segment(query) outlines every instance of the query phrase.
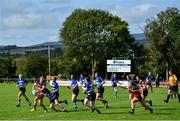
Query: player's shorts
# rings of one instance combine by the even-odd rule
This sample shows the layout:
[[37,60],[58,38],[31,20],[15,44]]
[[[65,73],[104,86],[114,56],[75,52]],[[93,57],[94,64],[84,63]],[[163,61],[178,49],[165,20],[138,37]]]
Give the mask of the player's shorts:
[[78,95],[79,94],[79,90],[73,90],[73,94]]
[[103,94],[104,92],[104,87],[99,87],[98,89],[98,93]]
[[44,95],[43,91],[40,91],[36,93],[36,96],[40,98],[43,98],[44,96]]
[[132,93],[132,96],[138,98],[139,101],[143,100],[142,99],[141,94],[138,92],[134,92],[136,93]]
[[152,85],[151,82],[147,82],[147,85],[151,86]]
[[24,87],[19,87],[19,91],[23,92],[24,94],[26,92],[26,88]]
[[52,94],[56,95],[57,99],[59,98],[59,92],[55,92]]
[[144,89],[143,92],[144,97],[146,97],[148,94],[148,89]]
[[178,92],[178,85],[174,85],[176,86],[169,86],[169,90],[173,92]]
[[136,97],[139,99],[137,100],[142,101],[142,96],[140,95]]
[[57,96],[55,95],[50,99],[50,103],[55,103],[55,100],[59,98],[55,97]]
[[158,81],[156,81],[156,85],[159,85],[161,83]]
[[87,99],[90,101],[95,101],[96,97],[96,94],[94,93],[90,95],[88,95]]
[[112,87],[117,87],[117,84],[113,84]]

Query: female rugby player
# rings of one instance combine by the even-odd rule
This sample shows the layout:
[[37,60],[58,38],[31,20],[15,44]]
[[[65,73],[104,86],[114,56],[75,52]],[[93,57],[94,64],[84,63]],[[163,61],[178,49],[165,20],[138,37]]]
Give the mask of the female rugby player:
[[73,94],[72,92],[72,96],[71,99],[74,105],[74,110],[77,110],[78,106],[77,108],[77,102],[82,102],[83,104],[84,100],[83,99],[81,100],[77,99],[79,92],[78,82],[75,78],[74,75],[71,75],[70,79],[71,77],[71,86],[67,86],[67,89],[68,87],[71,91],[72,89]]
[[103,78],[101,78],[99,73],[97,71],[95,74],[94,86],[97,87],[98,91],[96,96],[96,100],[98,100],[102,102],[104,104],[105,108],[109,108],[108,103],[108,101],[107,101],[103,98],[104,90],[103,84],[106,82],[101,79]]
[[36,111],[37,103],[38,101],[39,103],[39,104],[44,110],[44,112],[47,112],[47,109],[43,103],[43,96],[44,98],[43,90],[45,89],[46,83],[43,76],[41,76],[39,80],[35,82],[32,89],[33,93],[35,96],[34,100],[33,109],[30,111]]
[[22,78],[22,74],[20,74],[19,77],[20,78],[16,80],[16,85],[19,89],[18,98],[18,102],[16,106],[16,107],[20,107],[21,101],[21,97],[24,96],[30,107],[31,105],[31,103],[25,93],[26,91],[26,87],[28,83],[27,80],[23,79]]

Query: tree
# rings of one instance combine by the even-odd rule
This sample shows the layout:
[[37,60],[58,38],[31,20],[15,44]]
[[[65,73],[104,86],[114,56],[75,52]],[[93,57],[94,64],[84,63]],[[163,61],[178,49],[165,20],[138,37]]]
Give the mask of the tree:
[[22,74],[26,77],[39,77],[43,75],[47,75],[48,73],[48,59],[47,57],[43,57],[35,55],[30,55],[32,56],[29,56],[25,58],[23,58],[16,60],[17,66],[17,74],[21,73]]
[[15,72],[16,68],[15,64],[16,65],[12,58],[0,58],[0,77],[2,78],[11,77],[15,77]]
[[150,42],[149,53],[150,51],[150,57],[151,61],[150,65],[154,71],[154,72],[158,73],[159,72],[164,72],[168,66],[170,68],[174,67],[178,63],[176,63],[179,59],[180,56],[177,57],[178,52],[177,49],[180,48],[179,40],[180,30],[180,26],[179,28],[180,22],[180,12],[177,8],[171,7],[170,8],[166,8],[168,9],[159,13],[158,13],[156,17],[151,19],[148,19],[145,28],[145,34]]
[[99,10],[94,9],[92,10],[87,10],[77,9],[68,17],[67,18],[63,24],[63,27],[60,32],[60,36],[67,46],[65,53],[65,58],[69,58],[71,60],[75,59],[81,66],[81,70],[78,71],[83,72],[87,72],[91,67],[91,74],[93,75],[95,71],[99,71],[98,68],[103,62],[104,66],[104,70],[106,67],[106,60],[108,59],[112,59],[112,57],[126,57],[128,56],[128,52],[131,47],[131,45],[134,41],[128,30],[128,24],[120,18],[109,13],[110,12]]

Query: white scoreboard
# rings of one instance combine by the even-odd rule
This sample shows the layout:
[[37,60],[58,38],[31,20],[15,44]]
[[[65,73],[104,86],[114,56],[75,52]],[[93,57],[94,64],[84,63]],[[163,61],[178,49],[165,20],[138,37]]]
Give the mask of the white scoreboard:
[[131,60],[107,60],[107,72],[131,72]]

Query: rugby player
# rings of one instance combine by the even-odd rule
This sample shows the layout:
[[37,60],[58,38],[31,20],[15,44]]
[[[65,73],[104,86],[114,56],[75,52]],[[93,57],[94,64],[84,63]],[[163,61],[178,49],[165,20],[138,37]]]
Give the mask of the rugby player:
[[98,100],[102,102],[104,104],[105,108],[109,108],[108,104],[108,100],[107,102],[103,97],[104,89],[103,84],[106,82],[101,79],[103,78],[101,78],[99,73],[97,71],[95,74],[94,86],[97,87],[98,91],[96,95],[96,100]]
[[31,105],[31,103],[25,93],[26,91],[26,87],[28,83],[27,80],[23,79],[22,78],[22,74],[20,74],[19,77],[20,78],[16,80],[16,85],[19,89],[18,97],[18,101],[16,107],[20,107],[21,101],[21,97],[24,96],[30,107]]
[[81,74],[80,77],[79,81],[81,86],[83,86],[84,87],[86,82],[87,76],[86,74]]
[[152,83],[152,79],[151,72],[149,72],[146,78],[147,87],[148,91],[150,87],[151,88],[151,92],[153,92],[153,89],[151,81]]
[[100,114],[101,113],[97,108],[95,105],[96,93],[94,91],[94,87],[92,83],[91,82],[90,78],[86,78],[87,83],[86,81],[85,86],[86,87],[82,87],[83,89],[84,94],[85,94],[89,95],[85,98],[84,102],[84,106],[85,105],[90,108],[91,108],[93,113],[95,110]]
[[118,87],[117,83],[121,84],[117,81],[116,76],[116,74],[113,74],[110,80],[111,80],[111,83],[114,90],[114,95],[116,99],[117,97],[118,93],[117,95],[118,91]]
[[146,82],[140,79],[139,76],[136,76],[136,80],[139,81],[140,87],[142,91],[141,90],[142,94],[142,98],[145,102],[150,104],[151,107],[152,105],[152,100],[146,100],[147,94],[148,96],[148,91]]
[[47,109],[43,103],[43,98],[44,96],[43,91],[46,85],[46,83],[43,76],[41,76],[40,79],[33,84],[32,91],[35,96],[34,100],[33,109],[30,111],[36,111],[37,103],[38,101],[39,103],[39,104],[44,110],[44,112],[47,112]]
[[79,92],[78,82],[75,78],[74,75],[71,75],[70,79],[71,77],[71,86],[67,86],[68,89],[69,87],[70,91],[71,89],[73,93],[72,94],[71,100],[72,100],[74,106],[74,110],[77,110],[78,106],[77,108],[77,102],[81,102],[84,103],[84,102],[83,98],[82,100],[77,99]]
[[129,84],[128,89],[131,94],[131,100],[130,98],[131,107],[131,111],[129,111],[129,113],[134,114],[135,110],[135,103],[140,102],[141,105],[150,111],[150,113],[153,113],[153,109],[149,107],[143,99],[142,96],[143,98],[142,93],[142,91],[140,85],[139,86],[139,81],[135,80],[131,79],[133,80],[130,80]]
[[169,86],[167,98],[167,99],[163,101],[167,103],[169,102],[170,95],[175,94],[178,96],[179,103],[180,101],[180,96],[178,92],[178,84],[176,75],[171,72],[173,71],[169,71],[169,80],[167,82],[168,87]]
[[[57,77],[55,76],[53,76],[52,79],[53,80],[51,84],[50,84],[52,88],[51,92],[56,95],[57,99],[59,99],[59,86],[57,82],[56,83]],[[68,103],[66,99],[58,102],[61,103],[66,103],[64,104],[68,105]]]
[[56,95],[52,93],[49,89],[45,88],[44,87],[43,94],[45,95],[49,98],[50,104],[50,109],[55,110],[53,111],[57,112],[61,111],[54,108],[54,104],[55,104],[62,109],[62,112],[67,112],[67,110],[60,104],[58,99]]

